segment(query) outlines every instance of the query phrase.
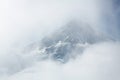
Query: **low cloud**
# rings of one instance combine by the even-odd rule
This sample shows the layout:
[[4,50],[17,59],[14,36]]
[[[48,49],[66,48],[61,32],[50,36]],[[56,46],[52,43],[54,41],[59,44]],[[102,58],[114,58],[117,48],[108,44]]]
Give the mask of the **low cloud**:
[[106,42],[92,45],[86,49],[85,50],[82,55],[79,56],[74,60],[71,59],[68,63],[64,64],[55,63],[52,61],[47,60],[40,62],[35,59],[37,57],[33,54],[27,55],[23,53],[21,53],[24,48],[30,44],[35,42],[39,42],[43,37],[55,31],[55,30],[69,22],[70,20],[74,19],[79,22],[84,22],[88,24],[94,29],[99,31],[117,40],[119,39],[119,29],[116,17],[117,17],[116,13],[114,13],[112,0],[105,0],[107,1],[101,0],[72,0],[68,1],[68,0],[64,1],[56,0],[29,0],[31,1],[25,0],[5,0],[0,2],[0,7],[2,7],[0,10],[1,11],[0,16],[1,17],[0,22],[0,79],[15,80],[70,80],[81,80],[79,79],[86,80],[120,80],[119,73],[120,75],[120,59],[119,61],[120,53],[120,45],[119,41],[117,42]]
[[101,43],[93,45],[92,45],[84,51],[83,55],[79,56],[74,60],[72,60],[65,64],[54,63],[54,62],[49,60],[41,62],[36,62],[33,66],[21,71],[22,72],[17,73],[14,75],[10,77],[8,77],[8,80],[27,80],[25,79],[34,80],[40,80],[38,79],[45,80],[79,80],[81,79],[84,80],[118,80],[120,79],[119,73],[120,75],[120,64],[119,59],[120,53],[119,55],[120,49],[120,43],[118,42],[103,42],[105,43]]

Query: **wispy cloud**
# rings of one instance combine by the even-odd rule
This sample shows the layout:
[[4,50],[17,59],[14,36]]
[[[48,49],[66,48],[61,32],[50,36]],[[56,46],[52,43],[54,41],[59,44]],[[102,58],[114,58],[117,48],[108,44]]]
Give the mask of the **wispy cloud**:
[[[117,42],[111,42],[96,44],[92,46],[91,46],[84,51],[83,55],[72,61],[72,60],[68,63],[63,65],[54,63],[55,62],[50,61],[36,62],[34,55],[35,54],[25,55],[22,54],[21,51],[24,47],[30,44],[35,42],[39,42],[45,36],[50,34],[58,29],[67,23],[71,20],[74,19],[79,22],[84,22],[92,27],[93,29],[111,37],[117,40],[119,40],[119,29],[120,31],[117,15],[118,17],[118,12],[113,12],[115,11],[113,7],[114,5],[112,0],[74,0],[37,0],[4,0],[0,1],[0,35],[0,77],[3,77],[8,78],[7,74],[8,75],[10,75],[9,80],[16,80],[20,79],[25,80],[27,79],[36,80],[40,79],[45,80],[81,80],[79,79],[86,80],[118,80],[120,79],[119,75],[120,70],[119,59],[119,52],[120,45],[119,41]],[[11,74],[16,73],[13,75]]]

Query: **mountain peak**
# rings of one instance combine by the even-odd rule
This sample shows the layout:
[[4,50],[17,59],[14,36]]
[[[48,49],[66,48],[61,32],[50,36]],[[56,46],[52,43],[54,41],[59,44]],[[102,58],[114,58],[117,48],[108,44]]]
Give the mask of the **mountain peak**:
[[[105,36],[100,33],[99,35],[98,32],[96,33],[97,32],[88,25],[84,23],[78,23],[74,21],[72,21],[70,22],[56,31],[50,36],[44,38],[41,42],[41,46],[40,50],[43,50],[44,48],[44,52],[41,54],[44,54],[48,57],[46,58],[51,58],[56,61],[65,62],[67,62],[68,61],[71,56],[72,58],[73,53],[72,52],[73,50],[78,49],[81,54],[85,48],[86,47],[89,45],[92,45],[92,44],[100,42],[109,40],[109,38]],[[88,45],[86,45],[87,43]]]

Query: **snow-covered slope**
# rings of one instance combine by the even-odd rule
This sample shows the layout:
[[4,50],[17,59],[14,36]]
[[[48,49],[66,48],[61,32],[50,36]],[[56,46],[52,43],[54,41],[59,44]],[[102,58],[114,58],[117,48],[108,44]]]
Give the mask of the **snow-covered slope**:
[[49,58],[55,60],[55,61],[66,62],[71,58],[75,57],[75,56],[79,54],[75,54],[74,55],[73,50],[76,50],[81,54],[85,48],[86,47],[87,47],[92,44],[111,40],[111,39],[101,33],[96,31],[90,26],[85,23],[80,23],[73,21],[70,22],[64,26],[57,30],[52,34],[42,39],[40,43],[40,47],[38,49],[37,54],[41,54],[39,55],[41,59],[47,59]]

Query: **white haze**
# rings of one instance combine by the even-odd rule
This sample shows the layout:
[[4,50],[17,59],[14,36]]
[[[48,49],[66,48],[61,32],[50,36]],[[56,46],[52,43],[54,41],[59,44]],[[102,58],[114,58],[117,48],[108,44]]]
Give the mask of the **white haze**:
[[[22,50],[31,43],[38,42],[45,36],[51,33],[71,20],[74,19],[81,22],[81,21],[86,23],[92,26],[94,29],[104,33],[105,34],[112,37],[113,38],[117,39],[119,34],[118,33],[116,19],[113,11],[112,6],[113,5],[111,0],[105,0],[107,1],[101,0],[1,0],[0,3],[0,57],[0,80],[54,80],[120,80],[120,58],[119,60],[120,54],[120,45],[119,41],[117,42],[108,42],[96,44],[91,46],[84,51],[82,56],[77,57],[77,59],[69,61],[68,63],[61,65],[63,64],[57,64],[51,61],[46,61],[40,62],[35,59],[34,55],[26,56],[21,53],[21,49]],[[110,19],[110,21],[105,21],[106,17]]]
[[[65,64],[57,64],[52,61],[49,61],[37,62],[33,65],[11,76],[7,77],[8,78],[4,80],[62,80],[81,80],[79,79],[86,80],[119,80],[120,78],[120,62],[119,55],[120,57],[119,51],[120,53],[120,43],[118,42],[115,43],[109,42],[106,43],[96,44],[92,46],[91,46],[85,50],[82,56],[78,56],[76,60],[72,60],[69,62]],[[16,67],[19,68],[18,65],[19,64],[15,61],[13,61],[11,66],[16,65],[11,71],[15,69]],[[12,57],[16,60],[17,60],[20,58],[16,59],[15,57]],[[16,64],[13,64],[14,63]]]

